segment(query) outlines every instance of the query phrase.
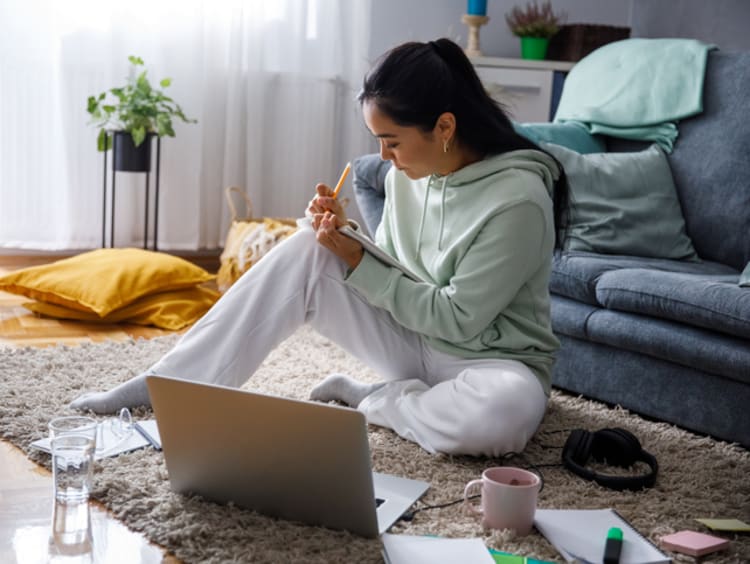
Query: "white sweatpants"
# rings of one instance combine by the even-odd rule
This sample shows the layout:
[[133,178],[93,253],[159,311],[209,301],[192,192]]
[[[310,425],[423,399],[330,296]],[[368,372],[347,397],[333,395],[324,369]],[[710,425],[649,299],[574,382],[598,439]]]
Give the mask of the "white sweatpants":
[[545,412],[547,399],[537,378],[522,362],[498,359],[462,359],[435,350],[418,334],[399,325],[387,311],[373,306],[344,281],[346,264],[317,242],[311,228],[303,228],[272,250],[235,283],[207,314],[188,331],[170,352],[149,369],[148,373],[238,387],[249,379],[273,348],[292,334],[302,324],[307,323],[378,373],[387,383],[362,401],[358,407],[370,423],[390,428],[430,452],[498,456],[511,451],[520,452],[537,428]]

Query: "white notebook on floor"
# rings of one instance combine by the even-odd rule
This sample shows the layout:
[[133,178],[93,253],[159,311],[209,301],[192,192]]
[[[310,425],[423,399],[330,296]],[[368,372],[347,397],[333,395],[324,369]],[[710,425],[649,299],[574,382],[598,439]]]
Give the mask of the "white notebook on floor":
[[610,528],[619,527],[623,532],[623,541],[619,564],[649,564],[668,563],[672,560],[635,529],[613,509],[580,510],[572,509],[536,509],[534,525],[560,553],[567,562],[602,562],[606,540]]
[[445,538],[384,533],[381,537],[384,547],[384,557],[387,564],[454,564],[459,562],[463,564],[494,564],[494,560],[481,538]]
[[[137,422],[141,429],[133,428],[132,432],[126,437],[122,438],[116,435],[107,421],[100,422],[104,447],[99,446],[95,454],[95,461],[140,449],[151,445],[160,450],[160,437],[155,418]],[[50,439],[46,437],[32,442],[29,446],[50,454]]]

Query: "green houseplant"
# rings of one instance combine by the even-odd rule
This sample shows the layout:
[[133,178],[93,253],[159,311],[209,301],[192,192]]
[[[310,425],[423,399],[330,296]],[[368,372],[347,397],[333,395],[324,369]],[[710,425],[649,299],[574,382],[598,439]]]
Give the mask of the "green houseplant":
[[[143,60],[135,55],[128,58],[133,67],[133,73],[125,86],[111,89],[100,94],[88,98],[87,110],[92,118],[92,124],[100,129],[97,138],[97,150],[106,151],[112,148],[113,138],[107,132],[113,130],[117,133],[129,134],[133,148],[138,149],[150,135],[174,137],[173,120],[179,119],[186,123],[196,123],[196,120],[187,118],[179,105],[161,90],[152,86],[148,79],[146,69],[138,73],[138,67],[144,66]],[[158,83],[162,89],[171,85],[171,79],[165,78]],[[141,148],[147,151],[147,144]]]
[[518,6],[514,7],[511,12],[505,15],[506,22],[511,32],[521,39],[522,58],[529,59],[544,59],[549,39],[556,34],[560,26],[566,19],[566,15],[562,13],[556,14],[553,10],[549,0],[539,4],[534,0],[522,8]]

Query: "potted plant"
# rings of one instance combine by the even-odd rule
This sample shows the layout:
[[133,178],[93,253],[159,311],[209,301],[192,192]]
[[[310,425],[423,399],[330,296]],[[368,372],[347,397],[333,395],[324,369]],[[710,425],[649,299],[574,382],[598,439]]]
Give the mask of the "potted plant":
[[[87,111],[92,117],[92,124],[99,128],[96,147],[100,151],[106,151],[115,146],[114,165],[116,170],[127,171],[150,171],[150,143],[143,143],[155,135],[174,137],[173,119],[177,118],[186,123],[197,122],[186,117],[181,108],[161,90],[153,87],[148,80],[146,69],[138,74],[138,67],[145,65],[141,57],[129,56],[128,58],[132,66],[131,76],[125,86],[109,90],[88,98]],[[171,79],[165,78],[158,83],[163,89],[171,85]],[[116,100],[111,101],[107,100],[107,94],[111,94]],[[108,131],[114,131],[114,135],[110,136]]]
[[558,32],[559,26],[567,19],[564,13],[554,14],[549,0],[539,4],[534,0],[522,8],[515,6],[510,13],[505,15],[506,22],[512,33],[521,39],[521,51],[523,59],[544,59],[550,38]]

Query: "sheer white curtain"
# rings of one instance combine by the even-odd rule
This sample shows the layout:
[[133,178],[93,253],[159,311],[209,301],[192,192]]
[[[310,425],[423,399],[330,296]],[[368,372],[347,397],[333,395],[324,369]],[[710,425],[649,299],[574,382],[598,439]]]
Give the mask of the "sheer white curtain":
[[[124,3],[95,0],[26,0],[19,2],[0,0],[0,247],[50,250],[95,248],[101,244],[103,157],[96,149],[96,133],[85,110],[87,97],[124,84],[129,70],[128,54],[143,57],[152,84],[168,76],[173,84],[165,90],[197,124],[176,124],[176,138],[162,138],[159,216],[159,248],[166,250],[216,248],[222,244],[229,220],[223,189],[230,184],[243,187],[254,203],[255,215],[300,216],[318,181],[335,182],[346,160],[373,149],[354,97],[368,66],[370,2],[343,0],[132,0]],[[144,175],[117,172],[115,245],[139,245],[143,243]]]

